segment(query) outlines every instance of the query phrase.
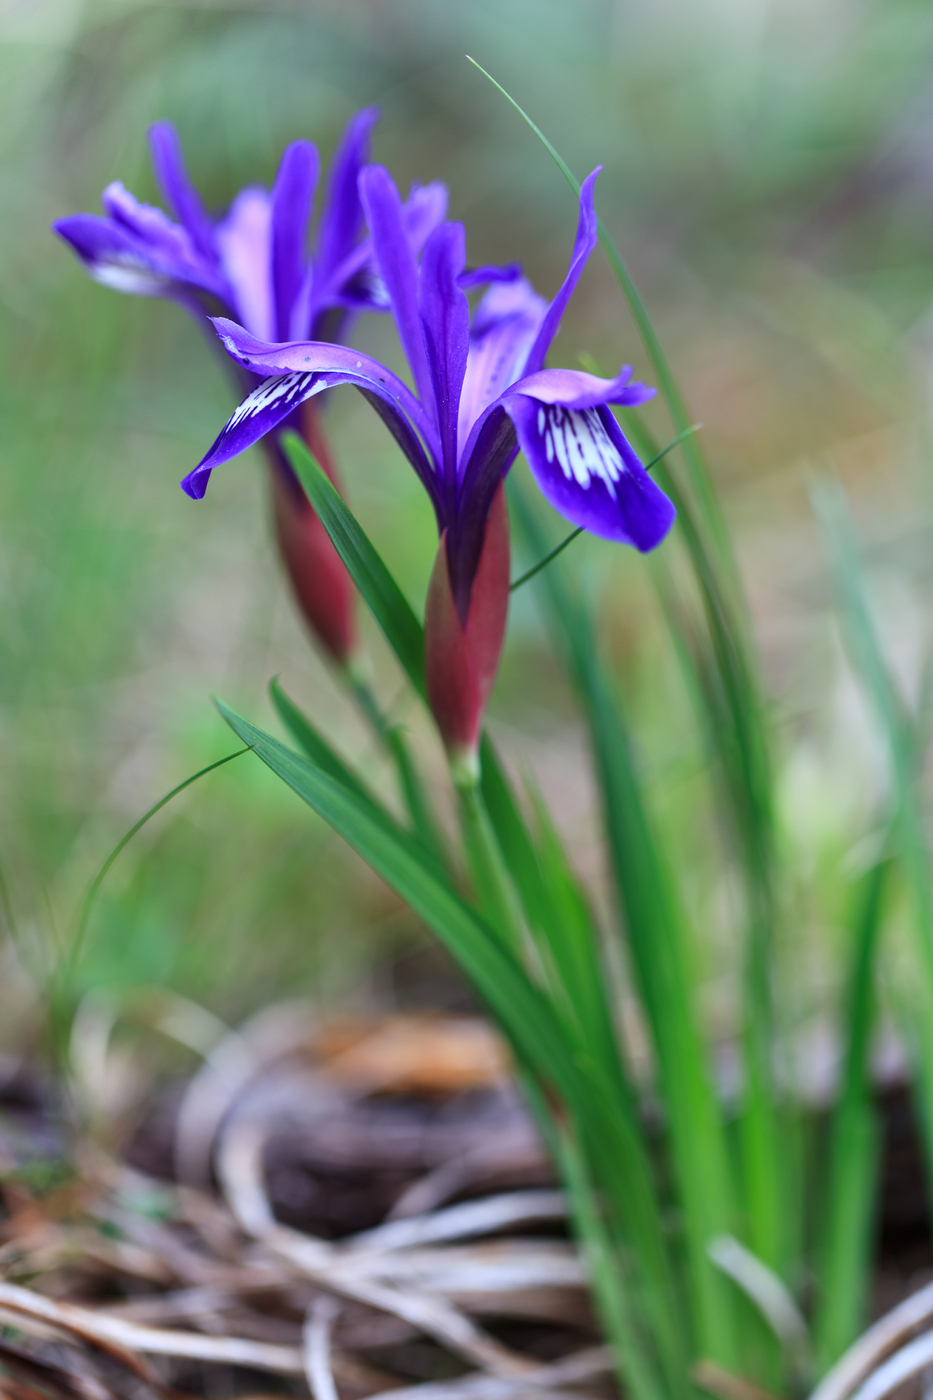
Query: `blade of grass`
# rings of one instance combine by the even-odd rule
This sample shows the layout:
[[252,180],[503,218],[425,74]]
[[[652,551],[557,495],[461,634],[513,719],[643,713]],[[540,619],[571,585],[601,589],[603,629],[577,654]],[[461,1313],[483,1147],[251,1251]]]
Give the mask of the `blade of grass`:
[[820,1375],[824,1374],[854,1341],[864,1327],[872,1260],[871,1252],[881,1141],[878,1113],[872,1098],[869,1071],[870,1036],[874,1017],[874,965],[890,862],[882,859],[860,879],[856,895],[858,903],[844,1007],[845,1049],[842,1085],[832,1119],[817,1278],[817,1304],[813,1327],[816,1357]]
[[69,1013],[68,1006],[78,965],[85,946],[91,915],[101,888],[109,872],[122,852],[139,831],[173,799],[200,779],[249,751],[248,746],[207,765],[178,784],[149,808],[124,834],[107,856],[87,889],[81,908],[74,937],[53,971],[49,992],[50,1019],[55,1039],[64,1060],[68,1038],[66,1026]]
[[[728,1368],[736,1365],[738,1344],[730,1287],[708,1260],[707,1245],[714,1236],[731,1231],[732,1187],[723,1132],[690,997],[688,969],[676,894],[648,820],[624,720],[598,660],[587,613],[566,589],[559,564],[539,576],[552,622],[570,661],[586,711],[620,908],[625,920],[636,979],[651,1030],[669,1122],[672,1152],[684,1218],[698,1341],[702,1352]],[[512,490],[510,508],[534,554],[545,549],[538,523],[519,490]]]
[[933,887],[919,783],[920,743],[888,669],[872,617],[842,486],[828,478],[811,489],[811,499],[828,548],[842,613],[844,635],[852,662],[871,703],[887,745],[896,812],[893,821],[893,848],[904,869],[913,907],[913,930],[919,977],[913,990],[914,1002],[910,1037],[916,1048],[916,1094],[927,1159],[927,1172],[933,1183]]
[[[624,297],[647,352],[677,433],[685,436],[691,425],[685,403],[652,321],[616,244],[600,219],[599,236],[601,245]],[[695,440],[687,437],[683,449],[693,487],[722,561],[726,565],[730,579],[734,581],[737,577],[729,539],[701,448]],[[581,185],[562,156],[516,100],[475,60],[467,55],[468,60],[503,95],[540,141],[575,194],[579,196]]]
[[[783,1130],[772,1064],[772,1049],[775,1039],[771,981],[771,960],[776,918],[774,891],[774,830],[771,769],[765,709],[748,648],[691,505],[670,473],[662,469],[657,476],[678,509],[677,533],[687,549],[703,608],[706,633],[691,624],[687,611],[662,583],[661,598],[675,647],[698,711],[709,749],[715,755],[728,804],[736,847],[742,858],[746,905],[743,1046],[746,1071],[746,1090],[741,1122],[743,1185],[753,1250],[768,1266],[783,1274],[793,1256],[789,1200],[793,1170]],[[639,415],[625,414],[626,424],[644,455],[657,448]]]

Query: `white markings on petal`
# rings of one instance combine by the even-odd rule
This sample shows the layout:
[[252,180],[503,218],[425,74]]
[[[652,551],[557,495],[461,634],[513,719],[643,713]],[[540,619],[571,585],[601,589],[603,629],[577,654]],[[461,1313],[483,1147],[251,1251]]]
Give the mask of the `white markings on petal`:
[[241,403],[227,424],[225,432],[230,432],[243,422],[255,417],[272,408],[281,407],[292,408],[305,399],[321,392],[328,387],[326,378],[322,378],[317,372],[292,372],[284,375],[267,378]]
[[611,498],[616,499],[615,484],[627,469],[621,455],[609,436],[596,408],[573,410],[557,405],[539,406],[537,420],[538,432],[545,440],[545,450],[548,463],[553,462],[555,455],[567,480],[574,479],[583,490],[588,489],[594,476],[602,482]]

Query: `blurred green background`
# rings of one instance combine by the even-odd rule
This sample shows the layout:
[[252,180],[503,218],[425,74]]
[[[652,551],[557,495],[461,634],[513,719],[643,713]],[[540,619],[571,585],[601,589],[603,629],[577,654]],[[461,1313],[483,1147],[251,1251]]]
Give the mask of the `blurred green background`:
[[[381,781],[376,754],[296,619],[271,546],[260,457],[252,453],[222,470],[199,505],[177,489],[232,407],[225,371],[177,307],[117,295],[92,283],[48,227],[56,216],[94,209],[111,179],[155,201],[144,133],[154,118],[173,119],[207,204],[221,208],[245,182],[270,183],[284,143],[310,136],[327,159],[349,114],[365,103],[383,108],[374,148],[402,185],[440,177],[450,185],[452,214],[467,221],[471,262],[520,259],[545,295],[560,283],[573,235],[576,203],[539,143],[464,55],[472,54],[528,108],[580,175],[602,162],[598,204],[628,258],[703,431],[745,574],[778,725],[784,843],[793,869],[786,958],[802,1025],[833,981],[836,894],[822,898],[821,871],[856,870],[881,779],[880,748],[841,656],[806,482],[829,465],[849,489],[890,654],[907,693],[916,692],[930,632],[930,383],[933,365],[933,6],[914,0],[542,0],[328,0],[143,4],[125,0],[3,0],[0,4],[0,354],[0,863],[5,891],[0,959],[0,1051],[36,1038],[45,972],[72,932],[83,889],[120,834],[171,785],[235,746],[210,705],[212,692],[275,728],[264,687],[273,674]],[[96,910],[80,977],[103,989],[170,986],[231,1019],[284,992],[357,1005],[436,996],[439,976],[411,915],[258,763],[244,758],[199,783],[141,833],[114,868]],[[676,545],[654,564],[594,541],[578,541],[572,555],[592,590],[697,928],[709,1024],[727,1035],[734,990],[733,901],[699,739],[654,594],[654,570],[678,567]],[[517,597],[491,719],[504,750],[536,773],[584,874],[602,889],[602,863],[580,722],[541,632],[530,591]],[[366,404],[346,390],[330,405],[329,428],[354,507],[415,603],[421,605],[437,538],[423,492]],[[641,349],[608,269],[595,255],[552,355],[571,366],[588,354],[610,373],[622,359],[647,374]],[[377,636],[372,663],[386,698],[402,685]],[[389,327],[372,319],[358,325],[357,342],[385,353]],[[429,725],[412,709],[410,720],[442,772]],[[651,409],[658,436],[671,437],[661,408]]]

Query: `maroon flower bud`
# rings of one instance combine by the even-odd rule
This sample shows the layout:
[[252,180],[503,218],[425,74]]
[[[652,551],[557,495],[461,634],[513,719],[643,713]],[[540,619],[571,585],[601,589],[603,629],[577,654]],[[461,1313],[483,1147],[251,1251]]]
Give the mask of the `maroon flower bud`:
[[[298,606],[315,637],[339,665],[346,667],[355,648],[356,638],[353,584],[323,525],[309,503],[301,486],[275,445],[270,453],[275,528],[280,549]],[[342,490],[314,402],[309,400],[302,407],[301,432],[311,452],[336,488]]]
[[453,764],[475,772],[477,747],[483,714],[497,671],[507,620],[510,564],[508,516],[503,485],[499,483],[487,521],[484,541],[464,619],[460,616],[452,593],[447,556],[447,531],[443,532],[429,586],[425,613],[426,681],[429,703]]

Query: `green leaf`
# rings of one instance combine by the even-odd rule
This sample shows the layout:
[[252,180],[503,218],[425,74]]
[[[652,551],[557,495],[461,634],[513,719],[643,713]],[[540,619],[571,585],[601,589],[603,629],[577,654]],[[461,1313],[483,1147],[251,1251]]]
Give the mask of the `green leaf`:
[[881,1139],[879,1118],[870,1080],[869,1049],[874,1017],[874,966],[890,860],[880,860],[860,879],[857,891],[857,907],[844,1009],[844,1053],[842,1085],[832,1118],[817,1277],[817,1305],[813,1328],[819,1373],[825,1372],[855,1340],[864,1326],[872,1264],[872,1252]]
[[281,687],[277,677],[270,682],[270,694],[279,717],[304,752],[317,767],[375,808],[380,805],[355,774],[343,761],[308,718],[288,696]]
[[386,566],[348,507],[297,434],[289,432],[282,435],[281,444],[306,493],[360,593],[416,690],[424,696],[424,647],[423,628]]
[[[722,1127],[691,1000],[689,966],[675,890],[650,826],[623,717],[598,659],[587,612],[564,587],[562,566],[555,564],[539,576],[539,589],[547,598],[549,615],[570,661],[587,716],[619,901],[625,921],[635,974],[651,1031],[660,1072],[662,1094],[668,1114],[672,1154],[685,1221],[698,1339],[704,1353],[729,1368],[737,1364],[738,1348],[730,1287],[713,1267],[706,1252],[709,1239],[731,1230],[733,1191]],[[509,505],[535,556],[546,548],[535,518],[521,494],[513,489]]]
[[[659,1211],[646,1161],[640,1124],[620,1110],[619,1100],[592,1061],[580,1061],[562,1023],[497,934],[447,883],[409,834],[393,827],[356,793],[219,702],[220,713],[261,759],[339,833],[412,908],[447,946],[489,1006],[522,1062],[531,1067],[548,1102],[562,1102],[585,1129],[592,1161],[598,1164],[600,1180],[612,1184],[620,1215],[627,1229],[637,1281],[635,1294],[672,1374],[687,1374],[675,1321],[676,1301],[665,1253]],[[646,1393],[637,1400],[655,1400]]]

